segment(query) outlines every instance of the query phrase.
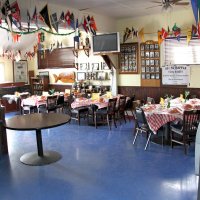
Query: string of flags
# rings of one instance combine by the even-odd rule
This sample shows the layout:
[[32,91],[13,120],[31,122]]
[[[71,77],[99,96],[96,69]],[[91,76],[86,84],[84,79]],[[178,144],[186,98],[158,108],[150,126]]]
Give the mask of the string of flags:
[[[175,23],[172,28],[172,31],[168,26],[168,29],[163,28],[157,32],[158,36],[158,42],[159,46],[167,37],[174,37],[179,41],[180,41],[181,33],[181,28],[176,25],[178,24]],[[151,33],[144,33],[144,28],[141,28],[140,31],[132,27],[132,29],[126,27],[124,31],[123,39],[123,43],[125,43],[127,40],[131,38],[134,39],[135,36],[139,41],[140,42],[145,42],[144,34],[153,34]],[[187,42],[189,45],[189,43],[193,36],[194,37],[198,37],[200,40],[200,23],[198,23],[197,26],[193,25],[192,26],[190,29],[188,29],[186,34],[187,38]]]
[[59,29],[59,25],[64,24],[66,28],[75,30],[77,27],[82,29],[89,33],[89,32],[95,35],[96,35],[97,28],[96,23],[93,16],[89,16],[83,18],[81,23],[79,25],[78,18],[76,19],[73,13],[68,10],[65,15],[64,11],[62,11],[59,19],[56,12],[51,14],[50,13],[48,8],[48,4],[46,4],[38,13],[36,5],[32,17],[30,14],[29,10],[27,10],[27,26],[28,28],[26,29],[22,27],[20,9],[17,1],[16,1],[11,4],[10,5],[9,0],[5,0],[5,1],[1,7],[1,11],[2,15],[0,17],[0,24],[2,24],[2,16],[4,16],[5,21],[8,25],[8,29],[12,32],[13,31],[12,24],[14,24],[19,30],[24,32],[25,31],[30,32],[31,28],[30,27],[31,23],[35,24],[37,28],[39,28],[38,21],[39,20],[47,25],[48,28],[52,31],[54,30],[57,34]]

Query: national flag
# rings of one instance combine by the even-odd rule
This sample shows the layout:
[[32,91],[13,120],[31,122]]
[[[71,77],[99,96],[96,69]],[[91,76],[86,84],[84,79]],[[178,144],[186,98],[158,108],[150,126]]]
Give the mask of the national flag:
[[1,9],[2,13],[5,17],[5,20],[8,25],[9,30],[12,31],[12,14],[10,5],[9,0],[6,0],[3,5]]
[[6,16],[7,15],[9,10],[11,10],[11,9],[10,5],[9,0],[6,0],[3,5],[1,9],[3,15]]
[[34,23],[35,21],[35,24],[38,28],[38,17],[36,5],[33,13],[31,21],[32,20]]
[[160,46],[163,41],[162,36],[162,31],[158,31],[158,43]]
[[93,15],[90,19],[90,24],[91,32],[94,34],[92,35],[96,35],[97,28]]
[[65,21],[66,21],[68,26],[70,26],[70,21],[71,23],[70,18],[70,12],[68,10],[67,13],[65,15]]
[[196,36],[197,32],[197,27],[194,25],[192,25],[192,36]]
[[191,0],[191,3],[194,16],[196,23],[198,23],[198,4],[197,0]]
[[30,14],[28,9],[27,12],[27,21],[28,29],[28,33],[30,30],[30,25],[31,19]]
[[84,18],[82,25],[84,29],[86,32],[87,34],[88,32],[87,22],[85,17],[85,15]]
[[187,34],[187,43],[188,45],[192,37],[192,33],[191,29],[188,29]]
[[198,38],[200,38],[200,22],[198,22],[197,26],[197,30]]
[[63,10],[60,16],[59,23],[64,22],[65,19],[64,12]]
[[40,12],[40,14],[43,19],[45,24],[51,29],[52,28],[51,25],[49,14],[48,7],[47,3]]
[[88,15],[86,19],[86,23],[88,23],[86,25],[88,29],[89,32],[91,32],[90,23],[90,16]]
[[164,28],[163,28],[162,27],[161,34],[163,41],[166,37],[167,39],[168,33]]
[[20,22],[21,20],[20,9],[17,1],[16,1],[12,3],[11,6],[12,17],[15,19],[16,19],[16,21]]
[[74,14],[72,12],[70,15],[70,26],[74,29],[75,29],[75,25]]
[[145,42],[144,39],[144,28],[143,28],[139,31],[138,35],[141,41],[141,42]]
[[59,24],[57,17],[57,13],[53,13],[51,16],[51,23],[56,32],[58,33],[58,22]]

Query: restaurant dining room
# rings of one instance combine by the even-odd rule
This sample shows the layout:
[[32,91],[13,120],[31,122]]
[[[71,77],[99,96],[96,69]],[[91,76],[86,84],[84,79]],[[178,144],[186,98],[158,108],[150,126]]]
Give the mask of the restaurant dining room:
[[160,0],[154,1],[138,0],[78,0],[74,1],[50,0],[2,0],[0,4],[0,176],[0,200],[7,200],[47,200],[103,200],[200,200],[200,185],[199,181],[200,165],[200,57],[199,4],[198,0]]

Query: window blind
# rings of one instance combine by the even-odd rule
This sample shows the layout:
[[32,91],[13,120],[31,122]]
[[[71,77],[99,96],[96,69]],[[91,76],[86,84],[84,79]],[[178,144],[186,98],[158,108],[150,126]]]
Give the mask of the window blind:
[[174,39],[167,39],[165,40],[164,49],[165,63],[166,65],[175,64],[200,64],[200,39],[191,39],[188,45],[187,42],[186,38],[181,38],[179,42],[176,38],[172,38]]

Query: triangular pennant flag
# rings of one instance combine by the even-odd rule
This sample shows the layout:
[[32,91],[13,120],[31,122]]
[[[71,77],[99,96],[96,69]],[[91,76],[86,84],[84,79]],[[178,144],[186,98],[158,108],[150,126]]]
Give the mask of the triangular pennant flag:
[[144,28],[143,28],[139,31],[138,35],[141,41],[141,42],[145,42],[144,37]]
[[56,32],[58,33],[58,25],[59,23],[57,19],[57,14],[55,13],[54,12],[51,16],[51,23]]
[[16,21],[20,22],[21,20],[20,9],[18,4],[16,0],[15,2],[12,3],[11,6],[12,17],[15,19],[16,19]]
[[70,26],[74,29],[75,29],[75,25],[74,14],[72,12],[70,15]]
[[162,34],[162,36],[161,34],[163,41],[166,37],[167,39],[168,33],[163,27],[161,31]]
[[49,16],[48,6],[47,3],[41,11],[40,10],[40,15],[41,15],[43,19],[45,24],[51,29],[51,24]]
[[90,18],[90,22],[92,29],[93,27],[93,30],[97,31],[98,30],[96,24],[96,23],[93,16]]
[[28,9],[27,12],[27,21],[28,29],[28,33],[30,30],[30,23],[31,19],[30,14]]
[[123,41],[123,42],[127,42],[126,41],[129,37],[131,33],[131,30],[127,27],[124,32]]
[[68,26],[70,26],[70,12],[68,10],[67,13],[65,15],[65,21],[66,21]]
[[197,3],[198,5],[197,0],[191,0],[191,3],[193,12],[195,19],[196,23],[198,23],[198,7]]
[[162,36],[162,31],[158,31],[158,41],[159,47],[163,41]]
[[187,34],[187,43],[188,45],[192,37],[192,33],[191,29],[188,29]]
[[6,16],[7,15],[9,10],[11,10],[11,9],[10,5],[9,0],[6,0],[2,6],[1,11],[4,16]]
[[90,16],[88,15],[86,19],[87,24],[86,25],[89,32],[91,32],[90,25]]
[[197,30],[198,38],[200,38],[200,21],[197,25]]
[[87,34],[88,32],[87,22],[85,17],[85,15],[84,18],[82,25],[84,29],[86,32]]
[[32,18],[32,21],[36,23],[35,24],[38,28],[38,17],[36,5],[34,11]]
[[64,12],[63,10],[60,16],[59,23],[64,22],[65,19]]
[[192,36],[196,36],[197,32],[197,27],[194,25],[192,25]]

